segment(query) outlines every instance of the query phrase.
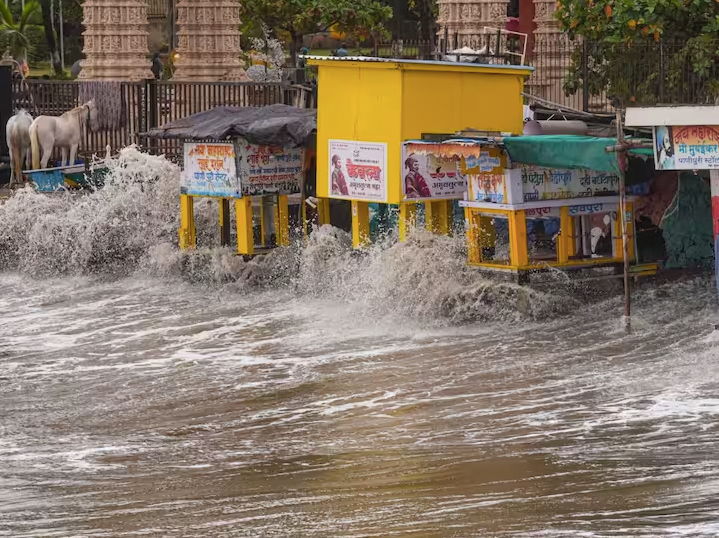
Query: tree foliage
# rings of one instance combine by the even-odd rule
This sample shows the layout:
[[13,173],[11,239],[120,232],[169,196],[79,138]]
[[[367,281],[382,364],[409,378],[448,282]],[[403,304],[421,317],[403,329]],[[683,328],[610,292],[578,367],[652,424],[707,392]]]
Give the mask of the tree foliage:
[[[712,98],[718,85],[712,82],[719,71],[719,2],[715,0],[557,0],[556,15],[560,26],[571,39],[582,37],[587,49],[575,51],[572,71],[565,89],[569,92],[576,91],[586,75],[591,75],[588,81],[591,93],[598,94],[609,88],[608,92],[628,100],[651,103],[657,101],[686,100],[687,91],[694,94],[692,100]],[[704,95],[696,95],[701,90]]]
[[386,34],[384,23],[392,16],[392,9],[376,0],[244,0],[243,5],[245,19],[251,21],[258,27],[265,24],[275,36],[285,33],[291,37],[291,52],[293,57],[301,46],[303,36],[309,34],[327,30],[333,26],[347,35],[348,39],[354,39]]
[[8,50],[12,57],[20,62],[26,60],[28,52],[33,48],[31,36],[31,30],[41,24],[40,13],[40,5],[34,0],[26,3],[18,17],[14,16],[10,9],[4,2],[0,0],[0,35],[3,41],[3,48]]

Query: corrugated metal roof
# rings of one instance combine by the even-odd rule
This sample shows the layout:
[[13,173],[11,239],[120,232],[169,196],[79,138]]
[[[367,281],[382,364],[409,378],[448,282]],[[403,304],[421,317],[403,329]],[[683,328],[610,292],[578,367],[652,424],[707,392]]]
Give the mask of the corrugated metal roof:
[[343,56],[345,57],[331,56],[301,55],[300,58],[311,60],[324,61],[349,62],[384,63],[395,63],[425,65],[458,66],[464,67],[493,68],[511,70],[533,71],[534,67],[521,65],[489,64],[480,64],[460,62],[452,62],[432,60],[399,59],[358,56]]

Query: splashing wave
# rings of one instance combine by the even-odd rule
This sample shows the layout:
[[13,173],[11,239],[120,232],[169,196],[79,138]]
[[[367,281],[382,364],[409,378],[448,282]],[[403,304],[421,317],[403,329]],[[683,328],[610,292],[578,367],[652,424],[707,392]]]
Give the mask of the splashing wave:
[[315,231],[305,245],[296,244],[246,262],[229,249],[219,247],[217,203],[196,203],[196,220],[199,249],[181,253],[176,240],[179,223],[179,168],[164,158],[146,154],[130,146],[111,161],[105,188],[84,195],[66,193],[48,196],[26,189],[14,195],[0,210],[0,270],[21,272],[37,277],[64,275],[89,275],[123,277],[138,272],[159,278],[181,278],[195,282],[229,285],[247,290],[282,286],[306,297],[327,299],[363,305],[380,315],[388,314],[459,321],[543,316],[569,308],[571,301],[524,287],[487,280],[466,266],[463,239],[436,236],[419,230],[404,244],[381,242],[360,253],[351,248],[351,238],[342,231],[327,225]]

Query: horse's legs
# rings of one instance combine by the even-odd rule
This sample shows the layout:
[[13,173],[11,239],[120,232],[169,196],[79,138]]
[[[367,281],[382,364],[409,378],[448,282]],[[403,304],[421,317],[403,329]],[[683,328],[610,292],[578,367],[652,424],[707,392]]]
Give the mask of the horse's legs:
[[66,163],[68,156],[68,148],[66,147],[62,147],[61,150],[61,166],[69,165],[69,162]]
[[76,160],[77,152],[79,144],[75,144],[70,146],[70,161],[69,159],[68,165],[74,165]]
[[41,168],[47,168],[47,165],[52,154],[53,149],[51,145],[48,149],[48,147],[43,147],[42,149],[42,153]]
[[[12,188],[16,181],[14,173],[15,173],[15,166],[14,162],[13,153],[14,151],[12,147],[10,147],[10,181],[9,186]],[[10,144],[10,140],[8,140],[8,144]]]
[[31,171],[32,167],[32,151],[30,146],[29,145],[26,149],[26,154],[25,158],[26,164],[26,169]]

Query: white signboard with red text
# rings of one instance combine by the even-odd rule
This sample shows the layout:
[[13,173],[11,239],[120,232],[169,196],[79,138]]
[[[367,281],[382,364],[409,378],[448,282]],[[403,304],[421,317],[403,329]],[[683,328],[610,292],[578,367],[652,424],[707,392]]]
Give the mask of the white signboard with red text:
[[341,140],[331,140],[329,142],[329,192],[331,198],[377,202],[386,202],[388,197],[387,188],[387,143]]

